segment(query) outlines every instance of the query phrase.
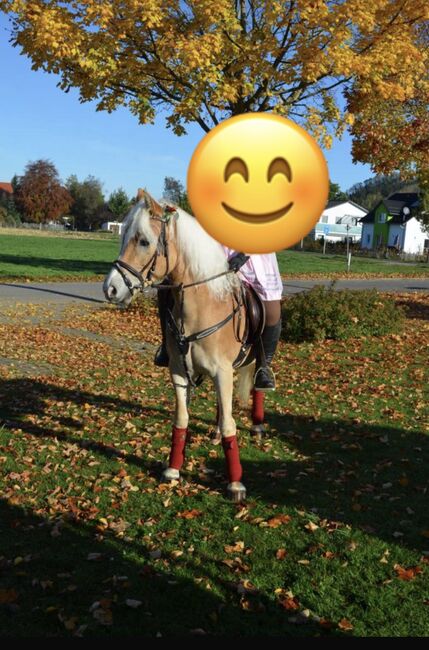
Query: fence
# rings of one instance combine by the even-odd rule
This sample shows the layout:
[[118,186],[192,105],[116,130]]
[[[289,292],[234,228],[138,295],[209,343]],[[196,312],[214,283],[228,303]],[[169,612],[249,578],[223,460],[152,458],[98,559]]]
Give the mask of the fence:
[[35,230],[58,231],[64,231],[68,229],[62,224],[48,224],[26,223],[21,223],[11,222],[9,223],[0,223],[0,228],[11,228],[22,229]]

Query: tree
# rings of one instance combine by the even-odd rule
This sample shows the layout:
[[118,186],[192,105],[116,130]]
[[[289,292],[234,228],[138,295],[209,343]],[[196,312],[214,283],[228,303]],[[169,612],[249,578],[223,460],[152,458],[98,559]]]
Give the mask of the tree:
[[188,123],[197,122],[206,133],[224,118],[252,111],[273,111],[299,122],[328,148],[334,135],[341,135],[360,107],[351,102],[345,111],[337,90],[348,87],[350,100],[357,94],[369,105],[381,98],[402,102],[413,97],[426,70],[428,53],[418,36],[429,15],[427,0],[245,0],[113,0],[109,2],[89,0],[66,3],[61,0],[0,0],[0,8],[12,17],[12,43],[32,59],[33,67],[60,74],[60,86],[65,92],[74,87],[79,89],[81,101],[96,100],[98,109],[112,111],[125,104],[141,123],[152,122],[160,109],[167,111],[167,124],[178,135],[183,134]]
[[108,206],[111,212],[114,216],[117,221],[122,221],[124,217],[129,210],[131,205],[131,202],[125,191],[121,187],[119,189],[111,193],[108,202]]
[[166,200],[178,205],[181,199],[185,192],[183,184],[178,180],[172,177],[164,177],[164,190],[163,195]]
[[21,216],[17,208],[15,201],[14,195],[18,187],[18,178],[16,175],[12,178],[11,182],[13,193],[12,195],[4,194],[4,196],[0,197],[0,207],[2,218],[1,216],[0,222],[6,225],[10,225],[14,226],[19,225],[22,221]]
[[[426,69],[412,85],[398,86],[398,93],[392,95],[388,89],[381,89],[379,97],[370,102],[362,84],[356,83],[347,96],[349,109],[357,115],[352,128],[353,142],[352,152],[354,161],[368,162],[376,172],[386,174],[398,170],[405,180],[418,180],[420,199],[420,209],[418,217],[426,228],[429,229],[429,69],[426,65]],[[416,44],[427,54],[429,47],[429,21],[415,26]],[[407,65],[410,61],[406,59],[403,63]]]
[[104,203],[104,198],[101,181],[92,176],[88,176],[82,183],[77,179],[76,175],[72,175],[67,180],[67,187],[74,201],[70,211],[74,218],[74,226],[78,229],[91,229],[99,225],[102,219],[98,210]]
[[49,221],[56,221],[69,210],[73,200],[66,188],[62,186],[56,167],[48,160],[39,160],[27,164],[24,175],[18,179],[14,178],[14,203],[25,221],[40,223],[45,223]]
[[174,204],[191,214],[192,214],[192,209],[189,202],[188,198],[187,193],[182,183],[178,180],[172,177],[164,177],[164,190],[163,195],[167,201],[169,201]]
[[360,183],[355,184],[346,191],[349,199],[370,210],[383,198],[388,198],[392,193],[401,191],[406,192],[418,192],[418,185],[414,182],[410,183],[403,179],[398,172],[386,175],[378,175],[370,178]]
[[331,182],[330,180],[329,185],[329,193],[328,200],[331,201],[347,201],[348,197],[346,193],[341,190],[339,184]]

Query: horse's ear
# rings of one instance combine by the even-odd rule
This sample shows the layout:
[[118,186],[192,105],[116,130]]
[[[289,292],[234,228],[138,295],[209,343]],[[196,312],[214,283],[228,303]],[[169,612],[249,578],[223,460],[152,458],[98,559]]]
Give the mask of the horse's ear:
[[144,189],[140,188],[138,188],[137,195],[136,199],[137,201],[138,202],[144,199],[146,194]]
[[145,197],[146,205],[149,210],[153,216],[162,217],[163,214],[163,210],[160,204],[147,193],[145,193]]

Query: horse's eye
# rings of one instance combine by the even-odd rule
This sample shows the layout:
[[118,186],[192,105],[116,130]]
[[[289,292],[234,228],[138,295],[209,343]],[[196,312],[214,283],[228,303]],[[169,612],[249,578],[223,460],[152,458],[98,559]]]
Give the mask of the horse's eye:
[[139,245],[144,247],[149,246],[149,242],[146,239],[142,238],[139,241]]

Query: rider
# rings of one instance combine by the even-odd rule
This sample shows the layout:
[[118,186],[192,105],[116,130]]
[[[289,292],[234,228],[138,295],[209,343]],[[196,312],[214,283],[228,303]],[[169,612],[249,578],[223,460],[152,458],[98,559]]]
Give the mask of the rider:
[[[265,326],[261,336],[263,351],[258,350],[256,356],[256,370],[254,378],[254,389],[259,390],[275,390],[275,378],[270,366],[280,337],[281,327],[281,314],[280,301],[282,294],[282,283],[275,254],[256,254],[247,256],[242,253],[238,253],[224,246],[230,268],[238,271],[243,279],[252,285],[264,303],[265,309]],[[162,342],[155,355],[154,363],[158,366],[168,366],[168,353],[166,347],[166,318],[170,291],[158,291],[158,307],[162,333]]]

